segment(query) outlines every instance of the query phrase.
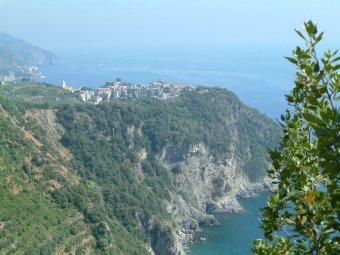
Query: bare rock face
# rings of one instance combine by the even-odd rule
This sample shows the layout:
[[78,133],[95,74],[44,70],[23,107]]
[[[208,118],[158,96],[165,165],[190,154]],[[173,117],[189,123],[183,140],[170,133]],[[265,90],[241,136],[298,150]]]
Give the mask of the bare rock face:
[[[176,235],[175,237],[175,233],[169,233],[167,234],[163,234],[158,237],[157,240],[156,244],[154,246],[154,251],[155,251],[157,255],[186,255],[185,249],[184,248],[181,242],[178,241]],[[169,237],[170,234],[170,239]]]
[[[174,179],[181,192],[172,195],[172,199],[167,203],[167,210],[173,217],[180,228],[176,229],[173,234],[176,247],[176,252],[170,252],[166,254],[182,254],[185,250],[185,244],[189,242],[197,231],[204,225],[212,226],[220,223],[210,214],[213,212],[231,212],[240,213],[244,211],[237,199],[255,195],[255,192],[265,189],[268,184],[263,180],[259,182],[253,182],[240,170],[242,166],[240,164],[234,153],[227,153],[224,160],[218,160],[214,159],[209,150],[204,144],[198,144],[193,146],[187,152],[183,152],[183,160],[178,162],[166,160],[172,157],[170,148],[165,149],[159,159],[168,170],[173,172]],[[179,170],[173,171],[174,168]]]

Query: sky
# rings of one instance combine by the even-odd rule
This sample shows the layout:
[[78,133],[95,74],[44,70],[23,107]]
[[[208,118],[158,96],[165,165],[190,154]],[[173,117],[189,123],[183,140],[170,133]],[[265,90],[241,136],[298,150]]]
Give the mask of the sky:
[[319,24],[320,29],[326,32],[326,42],[339,48],[340,42],[340,22],[338,18],[340,11],[340,0],[199,0],[0,0],[0,30],[16,36],[48,50],[56,51],[80,49],[89,50],[117,48],[160,47],[225,47],[233,45],[256,46],[286,46],[290,48],[297,43],[298,39],[293,29],[301,27],[304,21],[311,19]]

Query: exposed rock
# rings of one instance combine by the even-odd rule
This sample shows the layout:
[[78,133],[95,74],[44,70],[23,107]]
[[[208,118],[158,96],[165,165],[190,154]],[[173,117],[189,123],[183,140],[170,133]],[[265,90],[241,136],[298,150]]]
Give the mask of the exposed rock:
[[153,249],[157,255],[186,255],[186,253],[181,241],[179,238],[177,233],[171,232],[170,233],[166,232],[162,232],[158,237],[155,244],[154,243]]
[[[174,175],[175,180],[181,192],[176,194],[172,194],[172,198],[167,205],[167,210],[181,227],[174,232],[173,240],[176,246],[176,252],[168,249],[168,253],[159,253],[162,254],[181,254],[178,250],[185,250],[184,246],[191,241],[195,233],[200,230],[200,226],[211,226],[219,224],[217,220],[208,213],[215,212],[229,212],[240,213],[245,211],[238,201],[238,198],[244,198],[254,196],[256,192],[267,188],[271,184],[266,180],[254,183],[240,170],[242,168],[234,153],[226,153],[225,160],[215,160],[207,148],[203,143],[190,147],[187,152],[181,151],[174,154],[182,153],[183,157],[181,161],[175,162],[178,157],[171,155],[173,151],[169,147],[163,151],[159,158],[163,165],[170,171],[174,166],[179,164],[183,170],[182,172]],[[164,240],[160,240],[158,246],[166,245]]]

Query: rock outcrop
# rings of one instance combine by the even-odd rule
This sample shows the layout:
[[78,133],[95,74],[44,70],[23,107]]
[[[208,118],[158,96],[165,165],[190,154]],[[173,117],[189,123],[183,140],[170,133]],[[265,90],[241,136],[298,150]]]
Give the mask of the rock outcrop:
[[[258,192],[266,189],[271,184],[264,178],[260,181],[252,182],[242,171],[242,166],[234,153],[227,153],[224,160],[216,160],[204,144],[198,144],[190,147],[188,151],[182,151],[183,159],[179,161],[168,160],[175,158],[170,148],[164,149],[162,154],[159,159],[166,168],[170,171],[175,168],[181,168],[180,172],[172,173],[176,183],[179,188],[180,192],[172,195],[171,200],[167,202],[167,210],[173,217],[179,227],[173,231],[173,244],[171,245],[177,249],[168,249],[166,254],[185,254],[185,245],[190,242],[196,232],[200,230],[200,226],[211,226],[220,224],[211,213],[214,212],[228,212],[241,213],[245,211],[238,201],[238,199],[253,196]],[[163,240],[162,248],[169,246],[169,244],[165,245],[165,241]],[[162,246],[159,242],[158,246]]]

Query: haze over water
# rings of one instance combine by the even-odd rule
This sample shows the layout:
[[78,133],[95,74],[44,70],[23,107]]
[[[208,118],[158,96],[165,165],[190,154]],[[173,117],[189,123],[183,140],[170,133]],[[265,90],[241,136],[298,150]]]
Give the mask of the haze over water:
[[126,51],[92,52],[64,53],[58,54],[62,60],[60,64],[43,68],[43,74],[47,77],[41,80],[59,85],[62,80],[75,87],[83,86],[95,88],[119,77],[124,81],[138,84],[160,79],[177,82],[182,82],[197,86],[199,85],[224,87],[236,93],[244,103],[260,111],[270,117],[277,118],[286,108],[284,97],[293,86],[294,68],[282,56],[290,54],[290,50],[279,48],[247,48],[235,47],[223,49],[184,49],[177,48],[163,49],[150,49],[146,48],[135,51]]
[[0,0],[0,29],[40,47],[55,52],[61,59],[63,63],[50,72],[46,70],[47,81],[59,84],[63,78],[72,85],[90,86],[95,87],[102,85],[107,81],[120,77],[127,81],[138,83],[159,79],[185,82],[195,85],[205,85],[226,87],[238,94],[241,99],[250,106],[257,108],[271,117],[277,117],[285,108],[283,96],[291,88],[293,75],[283,57],[289,55],[291,49],[302,42],[294,32],[294,28],[300,29],[304,21],[311,19],[320,24],[319,28],[326,31],[324,43],[328,47],[337,47],[340,40],[339,23],[336,19],[340,5],[339,0],[326,0],[322,1],[300,0],[273,1],[269,0],[144,0],[61,0],[57,1],[35,0],[28,1],[16,0]]

